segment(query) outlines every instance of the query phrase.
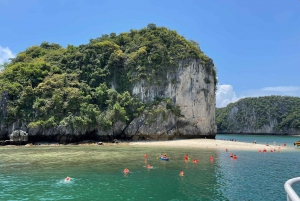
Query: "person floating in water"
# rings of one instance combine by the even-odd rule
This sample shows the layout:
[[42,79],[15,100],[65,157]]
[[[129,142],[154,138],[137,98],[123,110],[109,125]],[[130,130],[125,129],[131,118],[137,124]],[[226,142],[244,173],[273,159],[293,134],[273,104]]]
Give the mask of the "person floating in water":
[[128,174],[130,172],[128,168],[125,168],[124,170],[124,174]]
[[184,170],[180,171],[179,175],[182,176],[184,176],[184,171],[182,171]]
[[144,156],[145,159],[148,159],[148,155],[147,152]]
[[151,167],[149,163],[146,168],[148,169],[152,169],[153,167],[152,165]]
[[165,155],[164,153],[163,158],[166,159],[167,157],[166,153]]
[[184,160],[189,160],[189,157],[187,153],[184,157]]
[[196,158],[195,160],[194,158],[193,163],[198,163],[199,162]]
[[66,182],[69,182],[71,179],[68,175],[65,179]]

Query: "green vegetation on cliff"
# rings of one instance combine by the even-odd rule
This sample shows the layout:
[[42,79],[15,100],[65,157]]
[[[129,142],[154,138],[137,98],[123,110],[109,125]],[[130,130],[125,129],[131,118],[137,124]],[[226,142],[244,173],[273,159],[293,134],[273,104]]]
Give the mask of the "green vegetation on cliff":
[[[20,53],[8,64],[0,75],[0,95],[7,91],[7,111],[0,113],[0,121],[4,121],[9,124],[17,120],[27,122],[29,127],[41,126],[45,128],[61,125],[69,125],[73,128],[87,128],[91,130],[96,127],[104,129],[110,128],[118,121],[128,123],[147,108],[154,105],[150,103],[143,103],[131,94],[133,85],[140,80],[145,80],[151,84],[160,84],[164,79],[165,72],[177,68],[179,60],[188,63],[192,59],[200,60],[208,73],[213,76],[217,85],[216,74],[212,60],[203,53],[195,41],[189,41],[172,30],[162,27],[158,27],[154,24],[150,24],[145,28],[138,30],[132,30],[118,35],[114,33],[90,40],[88,44],[77,46],[69,45],[65,48],[53,43],[44,42],[39,46],[33,46]],[[180,115],[180,111],[166,99],[162,100],[169,105],[168,109],[176,115]]]
[[244,132],[248,130],[256,130],[261,129],[265,126],[274,126],[274,132],[279,133],[286,133],[289,129],[293,129],[300,130],[300,97],[276,96],[265,96],[267,97],[249,98],[242,99],[234,103],[230,103],[227,107],[223,108],[216,108],[216,121],[218,132],[230,132],[234,133],[239,132]]

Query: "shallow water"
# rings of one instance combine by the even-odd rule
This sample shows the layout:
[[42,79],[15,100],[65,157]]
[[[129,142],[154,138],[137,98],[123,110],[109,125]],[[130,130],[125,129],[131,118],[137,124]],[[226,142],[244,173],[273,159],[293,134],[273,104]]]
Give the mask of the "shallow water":
[[[174,148],[127,146],[69,146],[47,147],[22,147],[0,147],[0,200],[170,200],[174,201],[187,200],[286,200],[286,195],[283,186],[285,181],[291,178],[300,176],[300,170],[298,166],[300,164],[299,149],[272,153],[259,153],[255,151],[234,151],[238,158],[234,161],[225,150],[209,149]],[[194,164],[190,161],[184,162],[183,157],[186,153],[193,159],[199,159],[199,164]],[[157,159],[161,153],[165,153],[171,158],[168,162]],[[128,175],[124,175],[123,170],[126,166],[131,171]],[[146,152],[150,156],[147,162],[143,157]],[[70,182],[63,181],[66,176],[72,177]],[[145,167],[148,163],[154,168],[149,170]],[[179,176],[180,170],[184,170],[185,176]],[[213,162],[208,159],[211,155],[215,156]],[[298,190],[300,186],[294,186]]]
[[258,144],[265,144],[274,145],[275,142],[276,144],[277,145],[281,145],[281,147],[284,143],[289,147],[295,147],[294,144],[294,142],[300,140],[300,136],[296,136],[278,135],[247,135],[239,134],[241,135],[235,134],[218,134],[217,136],[216,134],[216,139],[221,140],[227,140],[234,139],[240,142],[247,142],[251,143],[255,140],[257,143]]

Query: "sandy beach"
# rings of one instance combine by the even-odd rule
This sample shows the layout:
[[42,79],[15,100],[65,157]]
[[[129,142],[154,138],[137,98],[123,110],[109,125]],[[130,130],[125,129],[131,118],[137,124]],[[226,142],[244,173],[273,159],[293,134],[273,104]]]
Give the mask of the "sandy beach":
[[[203,139],[181,139],[179,140],[155,141],[143,141],[127,142],[111,143],[105,142],[101,143],[101,145],[106,146],[138,146],[151,147],[155,146],[160,147],[171,147],[192,148],[196,148],[213,149],[224,150],[228,149],[228,151],[233,150],[250,150],[257,151],[266,149],[267,153],[268,152],[272,151],[287,150],[292,148],[277,144],[276,146],[272,144],[267,145],[265,144],[258,144],[242,142],[225,140]],[[24,146],[62,146],[75,145],[71,144],[64,145],[56,143],[40,143],[38,145],[28,144]],[[80,143],[74,146],[99,146],[99,144],[95,142],[89,143]],[[15,145],[7,145],[8,147],[13,146],[17,146]]]
[[267,146],[263,144],[258,144],[241,142],[231,141],[220,140],[208,139],[186,139],[182,140],[178,140],[160,141],[149,141],[133,142],[129,143],[129,145],[134,146],[153,146],[174,147],[181,147],[202,148],[216,149],[225,150],[251,150],[256,151],[261,150],[262,152],[265,148],[268,152],[272,150],[272,151],[283,150],[290,149],[288,148],[289,147],[276,145],[275,147],[272,143],[272,145]]

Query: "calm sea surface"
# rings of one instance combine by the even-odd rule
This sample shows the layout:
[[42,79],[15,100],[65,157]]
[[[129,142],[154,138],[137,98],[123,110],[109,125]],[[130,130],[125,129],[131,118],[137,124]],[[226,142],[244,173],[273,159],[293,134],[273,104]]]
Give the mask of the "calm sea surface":
[[[261,200],[286,200],[286,195],[283,186],[286,180],[295,177],[300,177],[300,148],[294,147],[292,143],[300,138],[288,136],[226,135],[217,135],[217,139],[233,139],[244,142],[251,142],[255,140],[262,144],[275,142],[279,144],[287,143],[287,146],[293,147],[292,150],[279,152],[258,153],[257,151],[233,151],[239,158],[234,161],[225,150],[209,149],[149,147],[145,148],[136,146],[90,146],[26,147],[0,147],[0,200],[86,200],[159,200],[164,201],[221,200],[252,201]],[[193,159],[198,159],[200,163],[184,162],[183,157],[186,153]],[[156,158],[162,153],[166,153],[170,157],[170,161],[162,161]],[[300,185],[294,185],[294,189],[300,195]],[[128,175],[124,175],[123,171],[126,167],[131,171]],[[143,157],[146,152],[150,156],[147,162]],[[70,182],[63,181],[66,176],[72,177]],[[180,169],[186,173],[183,177],[179,176]],[[145,167],[148,163],[154,168],[149,170]],[[214,156],[214,160],[210,161],[210,156]]]

